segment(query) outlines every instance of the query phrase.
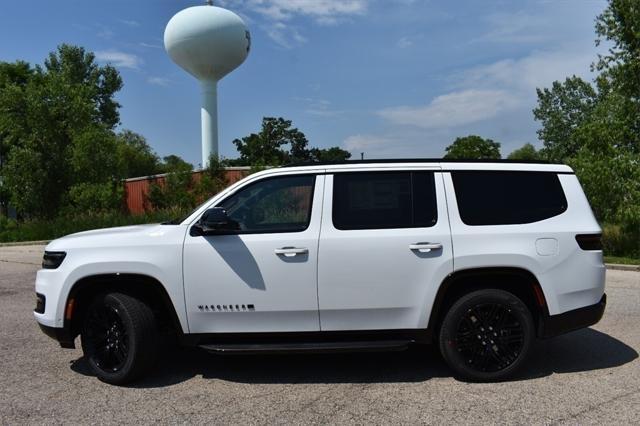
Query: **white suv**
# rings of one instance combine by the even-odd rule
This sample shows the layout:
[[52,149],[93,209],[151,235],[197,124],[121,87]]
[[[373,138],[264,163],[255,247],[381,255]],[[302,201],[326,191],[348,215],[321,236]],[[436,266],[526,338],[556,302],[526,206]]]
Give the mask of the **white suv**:
[[605,271],[600,240],[601,232],[574,172],[565,165],[500,162],[449,162],[441,160],[362,161],[277,168],[253,174],[216,195],[184,219],[165,224],[123,227],[77,233],[54,241],[47,245],[42,268],[36,278],[37,305],[34,316],[46,334],[57,339],[63,347],[74,347],[74,338],[80,334],[84,355],[100,380],[119,385],[139,377],[154,364],[160,338],[171,333],[183,343],[218,352],[376,350],[404,348],[413,343],[438,342],[442,355],[457,377],[488,382],[509,377],[522,365],[536,337],[545,338],[594,324],[601,318],[605,307]]

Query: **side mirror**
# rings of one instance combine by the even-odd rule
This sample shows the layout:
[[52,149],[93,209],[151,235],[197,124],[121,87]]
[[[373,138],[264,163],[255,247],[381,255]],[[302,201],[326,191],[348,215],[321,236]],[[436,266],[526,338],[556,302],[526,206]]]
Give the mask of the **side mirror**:
[[237,222],[229,218],[225,209],[218,207],[214,207],[205,211],[198,222],[192,227],[192,235],[212,235],[231,234],[240,229]]

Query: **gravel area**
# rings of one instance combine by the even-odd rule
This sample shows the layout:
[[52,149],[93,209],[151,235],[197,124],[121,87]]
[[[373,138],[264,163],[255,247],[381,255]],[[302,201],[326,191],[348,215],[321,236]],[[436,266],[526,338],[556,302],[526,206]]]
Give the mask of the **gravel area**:
[[511,382],[491,384],[470,384],[455,380],[434,348],[414,348],[406,352],[324,355],[216,356],[193,349],[177,348],[166,352],[153,377],[130,387],[117,387],[104,384],[91,375],[80,350],[66,350],[40,332],[31,312],[35,302],[33,290],[35,275],[41,260],[43,246],[0,247],[0,424],[69,423],[291,423],[295,424],[324,423],[401,423],[476,424],[480,423],[587,424],[640,424],[640,363],[637,352],[640,347],[640,272],[607,270],[608,306],[602,321],[594,327],[538,343],[521,377]]

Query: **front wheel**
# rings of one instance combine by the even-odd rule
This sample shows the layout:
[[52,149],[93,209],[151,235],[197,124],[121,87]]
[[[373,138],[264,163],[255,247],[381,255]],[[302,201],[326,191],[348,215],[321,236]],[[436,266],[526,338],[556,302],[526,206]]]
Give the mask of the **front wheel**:
[[533,343],[535,332],[532,316],[525,304],[516,296],[508,292],[495,289],[486,289],[470,293],[460,298],[448,311],[441,326],[439,340],[440,350],[446,362],[460,378],[473,381],[497,381],[506,379],[513,375],[523,364]]
[[152,367],[156,359],[158,336],[152,311],[145,303],[131,296],[119,293],[109,293],[97,296],[89,307],[86,313],[81,334],[81,341],[84,354],[89,364],[99,379],[107,383],[121,385],[132,381],[140,377]]

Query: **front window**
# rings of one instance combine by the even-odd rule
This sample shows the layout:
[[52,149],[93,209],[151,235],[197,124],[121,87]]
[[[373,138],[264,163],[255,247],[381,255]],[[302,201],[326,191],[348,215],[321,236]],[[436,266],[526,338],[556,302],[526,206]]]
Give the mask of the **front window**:
[[217,206],[225,209],[229,218],[239,223],[241,233],[256,233],[297,232],[304,231],[309,225],[315,180],[315,175],[297,175],[293,176],[283,176],[263,179],[244,187],[218,204]]

